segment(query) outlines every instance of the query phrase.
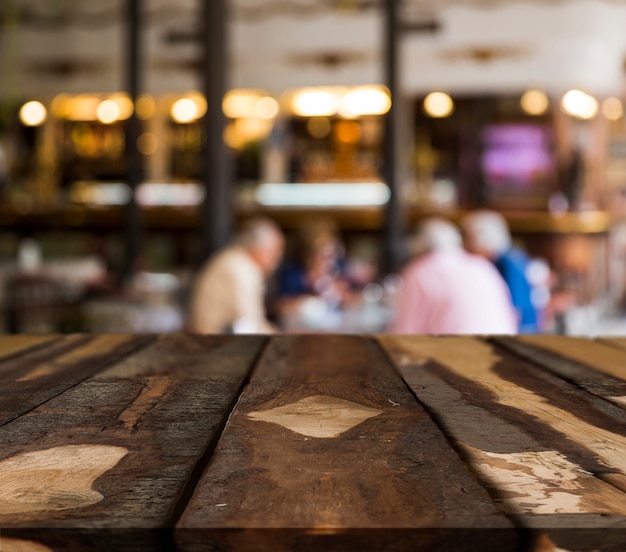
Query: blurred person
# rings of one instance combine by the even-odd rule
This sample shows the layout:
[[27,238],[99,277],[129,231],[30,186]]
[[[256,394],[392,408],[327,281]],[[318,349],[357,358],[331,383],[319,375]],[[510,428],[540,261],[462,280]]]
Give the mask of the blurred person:
[[199,333],[273,333],[277,330],[266,317],[265,304],[265,281],[276,269],[282,258],[284,246],[284,237],[278,226],[270,220],[262,218],[254,218],[246,223],[231,244],[207,261],[196,278],[190,304],[189,330]]
[[309,221],[300,227],[296,237],[293,258],[285,262],[278,271],[275,307],[276,312],[282,323],[289,328],[298,323],[298,318],[312,312],[323,318],[329,311],[336,311],[350,303],[353,296],[352,282],[349,278],[343,245],[333,222],[325,219]]
[[317,220],[308,222],[299,228],[296,243],[296,251],[293,260],[285,262],[278,272],[278,288],[277,292],[280,297],[296,297],[304,295],[326,295],[330,303],[341,301],[339,290],[334,290],[334,284],[343,279],[344,265],[344,255],[343,248],[333,224],[324,220]]
[[394,318],[388,330],[391,333],[421,334],[516,334],[516,318],[507,287],[500,275],[491,263],[482,257],[468,253],[463,249],[460,231],[448,221],[440,218],[428,218],[420,224],[409,248],[413,258],[401,273],[402,285],[398,293]]
[[537,333],[539,329],[539,313],[533,302],[533,286],[529,278],[532,260],[522,251],[513,245],[508,225],[503,216],[496,212],[487,210],[479,210],[466,215],[460,223],[465,235],[465,244],[468,251],[483,256],[494,264],[508,286],[518,319],[518,332],[523,333]]

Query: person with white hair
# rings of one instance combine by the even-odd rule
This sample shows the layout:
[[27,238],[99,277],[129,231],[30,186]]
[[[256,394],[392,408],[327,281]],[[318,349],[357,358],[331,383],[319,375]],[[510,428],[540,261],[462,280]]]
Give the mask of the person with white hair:
[[537,333],[539,329],[539,315],[532,299],[533,287],[528,276],[531,259],[521,250],[513,245],[508,224],[504,217],[495,211],[485,210],[478,210],[470,213],[462,219],[461,226],[465,235],[465,242],[467,250],[484,257],[493,263],[505,281],[509,289],[513,303],[518,315],[518,329],[520,333]]
[[413,259],[401,273],[403,283],[397,298],[397,310],[393,321],[388,330],[391,333],[417,334],[516,334],[516,318],[507,287],[493,265],[482,257],[468,253],[463,249],[461,233],[453,224],[442,218],[429,218],[422,222],[410,244]]
[[255,218],[247,221],[230,245],[219,252],[203,266],[195,280],[190,303],[188,329],[196,333],[274,333],[276,329],[267,318],[265,308],[265,283],[268,276],[274,272],[282,258],[284,247],[284,236],[281,230],[273,221],[263,218]]

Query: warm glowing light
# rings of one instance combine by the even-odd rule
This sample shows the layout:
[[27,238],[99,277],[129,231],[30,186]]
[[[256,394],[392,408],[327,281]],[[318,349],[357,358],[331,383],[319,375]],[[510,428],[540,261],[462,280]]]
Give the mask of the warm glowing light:
[[260,140],[266,137],[272,129],[272,121],[264,119],[256,117],[250,118],[238,118],[226,127],[224,134],[224,140],[232,149],[242,149],[246,144]]
[[262,139],[271,131],[271,123],[270,121],[258,118],[243,118],[236,121],[235,125],[238,131],[243,137],[246,142],[250,142]]
[[29,101],[22,106],[19,112],[19,117],[22,123],[27,126],[39,126],[45,122],[47,115],[47,111],[45,107],[41,102],[35,101]]
[[57,117],[66,119],[69,105],[70,97],[68,94],[63,93],[56,96],[52,101],[50,107],[52,113]]
[[205,98],[203,94],[197,91],[192,91],[187,94],[187,98],[191,99],[196,105],[197,109],[197,114],[196,118],[200,118],[204,116],[207,110],[207,103]]
[[113,100],[105,100],[100,103],[97,108],[96,114],[99,121],[105,124],[109,124],[115,122],[120,116],[120,109],[117,103]]
[[97,120],[97,110],[101,102],[99,97],[91,95],[78,95],[78,96],[63,98],[59,102],[63,104],[61,109],[64,113],[64,118],[68,120],[77,121],[93,121]]
[[352,121],[337,121],[334,127],[334,135],[337,141],[340,142],[350,144],[357,143],[361,137],[361,127],[358,122]]
[[425,111],[430,117],[441,118],[451,115],[454,109],[454,103],[452,99],[448,94],[441,92],[432,92],[426,96],[423,106]]
[[351,90],[342,97],[339,114],[345,117],[356,117],[368,115],[381,115],[387,113],[391,106],[391,99],[387,91],[383,87],[369,86],[363,86]]
[[256,100],[254,109],[256,115],[262,119],[272,119],[278,115],[279,109],[279,105],[277,101],[273,98],[269,96],[265,96]]
[[549,104],[549,100],[546,94],[540,90],[531,90],[526,91],[522,96],[520,102],[522,108],[527,114],[535,116],[542,115],[547,111]]
[[620,99],[613,97],[608,97],[602,104],[602,111],[605,117],[610,120],[615,121],[619,120],[623,115],[624,112],[623,105]]
[[179,123],[189,123],[195,120],[199,117],[199,112],[197,104],[191,98],[183,98],[176,101],[173,105],[171,111],[171,115],[174,120]]
[[312,137],[320,139],[326,137],[331,131],[332,127],[331,123],[329,119],[325,117],[316,117],[308,120],[307,125],[307,130]]
[[141,154],[147,156],[153,155],[157,151],[158,145],[158,140],[156,135],[152,133],[143,133],[138,137],[137,144],[138,149]]
[[244,90],[236,89],[228,92],[225,96],[222,105],[223,111],[226,116],[233,119],[240,118],[250,118],[259,117],[263,119],[272,119],[278,114],[279,108],[278,102],[274,98],[264,95],[261,91],[255,90]]
[[257,101],[261,98],[261,94],[254,90],[231,90],[226,94],[222,103],[222,108],[225,115],[230,118],[243,118],[256,116],[255,108]]
[[137,116],[141,119],[145,120],[150,119],[153,115],[156,109],[156,102],[151,96],[147,95],[142,95],[137,99],[136,108]]
[[235,122],[230,122],[225,128],[223,132],[223,138],[225,143],[231,148],[236,150],[241,149],[245,146],[245,142],[242,136],[240,136],[238,132],[236,127]]
[[119,111],[118,120],[125,120],[131,117],[134,111],[133,104],[129,96],[125,93],[116,93],[107,99],[114,101],[118,107]]
[[561,104],[564,111],[571,116],[582,119],[590,119],[594,117],[598,110],[598,102],[594,97],[580,90],[569,90],[564,96]]
[[292,101],[292,108],[295,115],[304,117],[321,116],[329,116],[333,115],[337,112],[339,105],[338,99],[336,94],[329,90],[321,89],[305,89],[295,94]]

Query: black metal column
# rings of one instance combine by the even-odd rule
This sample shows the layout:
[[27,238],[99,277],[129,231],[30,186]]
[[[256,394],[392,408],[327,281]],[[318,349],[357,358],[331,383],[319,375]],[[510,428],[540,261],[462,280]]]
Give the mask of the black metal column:
[[404,215],[402,207],[400,194],[403,177],[402,167],[404,146],[403,141],[403,115],[399,73],[399,49],[402,30],[401,27],[399,9],[401,0],[383,0],[384,14],[384,78],[392,99],[392,106],[385,118],[384,164],[385,179],[390,191],[390,199],[386,206],[383,233],[383,271],[388,272],[396,270],[403,257],[403,251]]
[[203,122],[203,149],[202,154],[204,162],[203,179],[205,190],[205,199],[201,209],[200,234],[200,263],[229,241],[232,224],[232,162],[223,138],[226,121],[222,108],[222,103],[226,90],[228,55],[228,0],[202,0],[203,22],[202,44],[204,53],[202,69],[203,89],[207,103],[207,112]]
[[[124,253],[119,275],[121,284],[127,281],[132,275],[136,267],[140,252],[140,246],[142,230],[140,209],[136,200],[136,191],[142,179],[142,157],[137,144],[141,129],[140,121],[134,108],[133,113],[126,123],[126,147],[127,169],[126,182],[130,190],[130,197],[125,214]],[[141,0],[127,0],[124,4],[126,29],[125,87],[132,103],[136,106],[140,88],[140,67],[141,49],[140,45],[141,21],[140,14]]]

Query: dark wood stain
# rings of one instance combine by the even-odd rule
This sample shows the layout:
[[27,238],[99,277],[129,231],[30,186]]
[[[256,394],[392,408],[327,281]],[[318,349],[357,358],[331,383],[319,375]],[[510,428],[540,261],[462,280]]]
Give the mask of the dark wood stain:
[[148,346],[82,382],[0,429],[0,475],[3,463],[20,454],[74,445],[119,447],[128,451],[115,465],[92,482],[92,489],[104,495],[101,501],[88,506],[65,510],[44,507],[30,513],[0,515],[0,527],[57,528],[81,528],[96,532],[100,530],[147,530],[172,525],[174,513],[185,506],[179,504],[187,483],[206,451],[219,436],[219,432],[264,342],[260,337],[241,339],[172,335],[161,337]]
[[68,389],[148,343],[152,338],[148,336],[105,336],[71,335],[56,340],[49,346],[37,350],[30,354],[23,355],[0,364],[0,426],[16,418]]
[[[420,340],[415,340],[405,349],[406,341],[385,338],[380,341],[408,384],[458,448],[466,463],[475,468],[496,499],[504,503],[518,524],[524,527],[546,526],[559,527],[563,518],[556,514],[561,510],[577,511],[578,527],[593,519],[592,527],[620,527],[626,523],[626,494],[593,477],[591,473],[619,472],[618,468],[606,464],[598,454],[533,414],[545,404],[561,408],[591,425],[596,422],[600,425],[596,439],[601,439],[602,425],[619,436],[623,421],[621,408],[613,408],[617,419],[609,418],[603,411],[595,412],[594,403],[604,407],[604,402],[513,357],[492,354],[487,346],[477,344],[463,356],[442,355],[449,361],[455,357],[459,363],[454,369],[429,357],[433,343],[432,338],[423,338],[424,350],[420,350]],[[519,482],[512,481],[510,486],[502,487],[500,478],[516,464],[519,470]],[[564,488],[554,494],[559,484],[557,479],[552,490],[548,479],[542,479],[553,470],[560,471]],[[536,471],[530,466],[526,475],[521,467],[527,460],[541,467]],[[465,370],[474,364],[481,365],[480,369],[464,377]],[[510,393],[517,397],[502,405],[502,397]],[[459,347],[472,344],[472,339],[457,340]],[[537,513],[551,508],[555,511],[542,515]],[[572,402],[581,408],[566,409]],[[494,394],[492,385],[497,385],[498,395]],[[613,510],[615,516],[605,516]],[[562,501],[570,492],[572,497]],[[442,348],[451,344],[442,342]],[[518,492],[521,500],[514,499]]]
[[[273,338],[231,418],[214,456],[178,526],[186,536],[194,529],[231,528],[253,530],[260,528],[292,529],[305,528],[321,532],[344,532],[354,528],[417,530],[429,528],[509,527],[508,523],[480,486],[465,469],[438,429],[372,343],[361,338],[344,336],[299,336]],[[250,414],[287,406],[294,408],[302,398],[328,396],[381,411],[380,415],[374,416],[332,438],[310,437],[274,423],[250,419]]]
[[348,550],[438,552],[488,550],[523,552],[586,551],[621,552],[626,548],[626,403],[626,339],[574,340],[571,356],[566,338],[470,337],[290,335],[272,336],[178,335],[131,336],[77,335],[63,336],[0,336],[0,546],[29,550],[104,550],[273,552],[306,551],[342,552]]
[[623,354],[624,358],[624,378],[618,378],[606,373],[602,373],[590,366],[574,359],[565,357],[547,349],[508,337],[497,337],[489,339],[492,343],[509,351],[547,371],[595,395],[609,400],[613,397],[626,397],[626,350]]

